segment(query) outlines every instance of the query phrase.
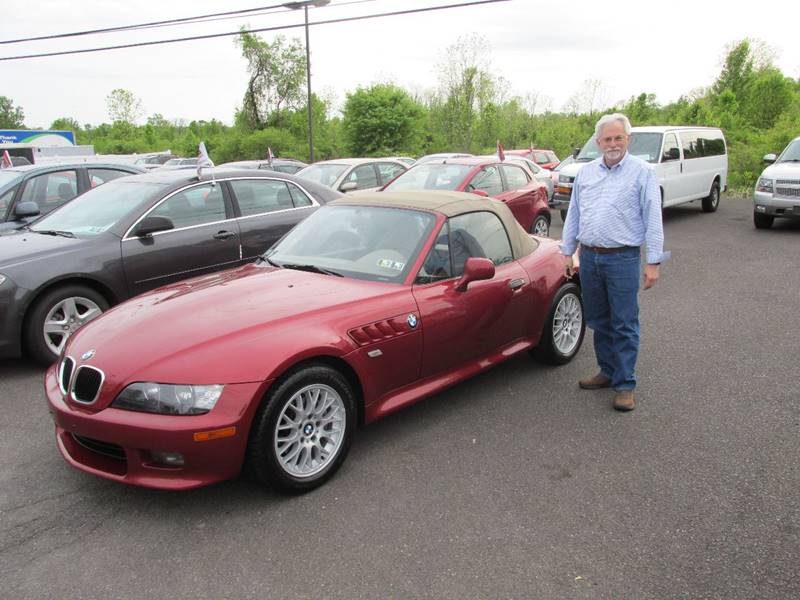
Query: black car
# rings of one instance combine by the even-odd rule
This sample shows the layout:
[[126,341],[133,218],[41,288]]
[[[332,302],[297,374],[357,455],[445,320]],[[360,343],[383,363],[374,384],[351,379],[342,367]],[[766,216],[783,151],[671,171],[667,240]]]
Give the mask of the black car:
[[91,189],[114,179],[133,174],[143,173],[145,169],[132,165],[105,163],[65,163],[61,164],[30,165],[10,168],[0,170],[0,233],[12,230],[32,221]]
[[93,189],[25,228],[0,237],[0,356],[18,356],[24,350],[40,363],[53,363],[71,332],[119,302],[140,293],[185,278],[234,267],[255,259],[296,224],[328,201],[342,194],[293,176],[267,171],[214,169],[204,172],[199,180],[195,171],[178,170],[148,173],[120,179]]

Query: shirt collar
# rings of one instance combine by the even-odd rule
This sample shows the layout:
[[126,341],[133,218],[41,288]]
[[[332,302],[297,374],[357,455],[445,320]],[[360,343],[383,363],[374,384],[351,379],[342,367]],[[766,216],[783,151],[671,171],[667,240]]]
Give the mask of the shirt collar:
[[602,168],[608,171],[612,171],[617,169],[622,168],[627,161],[629,156],[629,151],[628,153],[627,149],[623,157],[617,164],[612,167],[608,167],[605,163],[603,158],[600,159],[600,164]]

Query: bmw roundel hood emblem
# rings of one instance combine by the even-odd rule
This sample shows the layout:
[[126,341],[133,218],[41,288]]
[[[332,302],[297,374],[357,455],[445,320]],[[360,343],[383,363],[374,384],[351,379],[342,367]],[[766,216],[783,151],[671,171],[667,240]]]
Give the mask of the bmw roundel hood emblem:
[[90,349],[82,354],[81,356],[81,360],[86,361],[90,359],[94,356],[96,352],[95,349]]
[[415,314],[409,314],[407,318],[407,322],[408,324],[412,329],[416,327],[418,323],[418,320]]

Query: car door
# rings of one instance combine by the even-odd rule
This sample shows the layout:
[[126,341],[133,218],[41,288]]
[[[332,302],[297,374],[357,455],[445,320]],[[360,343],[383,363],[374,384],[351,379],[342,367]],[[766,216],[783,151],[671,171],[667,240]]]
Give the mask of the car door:
[[679,178],[682,170],[680,146],[674,133],[668,133],[664,135],[663,146],[657,171],[660,186],[663,191],[662,206],[668,206],[680,197],[677,195],[681,193],[680,186]]
[[135,224],[122,241],[122,254],[124,270],[131,296],[172,282],[238,265],[241,255],[239,230],[230,204],[220,184],[203,183],[185,188],[173,193],[147,212],[142,218],[149,216],[166,217],[172,221],[174,228],[138,238],[134,233]]
[[[21,191],[17,196],[16,204],[31,201],[35,202],[39,207],[40,215],[44,215],[79,195],[79,179],[77,169],[64,169],[62,170],[54,170],[32,176],[23,183]],[[9,220],[14,220],[13,209],[9,216]]]
[[353,182],[356,184],[355,190],[364,191],[371,191],[380,188],[380,181],[377,169],[375,163],[371,162],[355,166],[342,181],[342,185]]
[[534,217],[537,188],[532,186],[532,181],[521,166],[510,164],[504,164],[499,166],[503,177],[503,191],[495,197],[507,205],[519,223],[524,227],[526,231],[530,231]]
[[[419,308],[423,337],[423,359],[421,377],[431,376],[456,367],[468,361],[489,355],[526,334],[523,325],[534,299],[527,273],[513,258],[508,235],[502,223],[493,212],[481,211],[452,217],[444,224],[417,277],[412,289]],[[472,282],[465,291],[458,291],[456,287],[468,257],[489,257],[495,265],[496,273],[492,279]]]
[[281,179],[261,178],[231,180],[227,182],[230,187],[236,211],[241,240],[243,263],[254,260],[298,223],[318,208],[318,204],[293,183]]

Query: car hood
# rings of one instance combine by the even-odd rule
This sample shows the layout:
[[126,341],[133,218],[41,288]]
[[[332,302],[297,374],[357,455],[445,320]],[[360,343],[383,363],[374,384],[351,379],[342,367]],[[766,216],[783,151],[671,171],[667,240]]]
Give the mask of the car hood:
[[92,239],[82,238],[71,238],[55,235],[48,235],[26,231],[12,231],[0,237],[0,270],[6,270],[16,267],[30,268],[26,264],[42,260],[58,260],[59,257],[79,251],[92,244]]
[[[92,349],[96,355],[86,362],[102,370],[111,385],[136,381],[154,381],[162,383],[209,384],[239,383],[266,380],[272,371],[290,356],[303,352],[343,355],[355,349],[356,344],[341,332],[370,322],[377,310],[377,319],[414,310],[413,297],[406,287],[259,265],[243,267],[163,287],[124,302],[83,327],[70,338],[66,353],[81,363],[80,357]],[[367,301],[379,296],[386,296],[378,304]]]
[[765,168],[761,176],[762,177],[774,179],[781,178],[796,178],[800,177],[800,162],[789,162],[787,161],[773,164]]

